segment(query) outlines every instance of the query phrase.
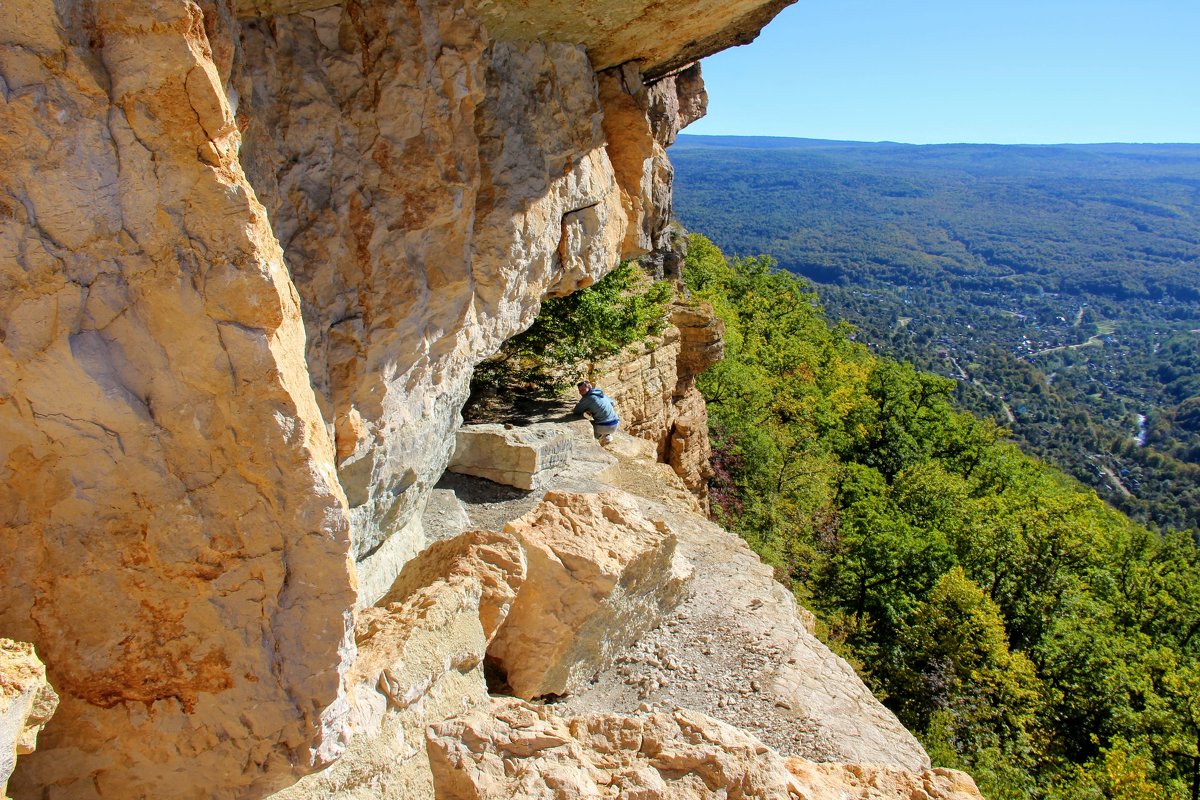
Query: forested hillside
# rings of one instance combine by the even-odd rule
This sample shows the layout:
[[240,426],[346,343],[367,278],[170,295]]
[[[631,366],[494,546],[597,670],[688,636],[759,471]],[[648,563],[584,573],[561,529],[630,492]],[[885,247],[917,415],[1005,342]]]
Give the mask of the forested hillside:
[[727,260],[710,241],[694,236],[684,276],[692,297],[710,301],[727,326],[727,357],[699,379],[709,408],[716,474],[711,492],[719,518],[747,539],[818,616],[824,637],[847,655],[926,746],[937,764],[969,769],[988,798],[1052,798],[1056,800],[1194,798],[1200,773],[1200,558],[1190,536],[1154,533],[1133,523],[1067,476],[1022,454],[995,425],[954,409],[954,381],[872,354],[845,325],[829,326],[810,286],[763,257]]
[[676,213],[685,225],[707,232],[727,253],[771,253],[784,268],[816,281],[831,317],[852,321],[861,341],[957,381],[957,402],[1012,429],[1023,448],[1060,466],[1119,507],[1156,527],[1200,527],[1200,145],[1112,145],[1033,147],[968,145],[920,146],[751,138],[682,136],[671,152],[676,169]]

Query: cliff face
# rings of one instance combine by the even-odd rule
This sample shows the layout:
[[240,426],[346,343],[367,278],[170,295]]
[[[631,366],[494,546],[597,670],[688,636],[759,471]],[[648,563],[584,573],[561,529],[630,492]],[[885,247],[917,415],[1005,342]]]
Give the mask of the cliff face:
[[344,749],[352,724],[347,675],[355,662],[354,609],[379,599],[358,586],[385,587],[425,542],[419,515],[448,458],[472,366],[532,319],[543,296],[584,287],[618,262],[657,245],[670,211],[664,145],[703,102],[696,73],[676,71],[697,56],[753,36],[783,3],[688,0],[678,4],[347,0],[9,0],[0,19],[0,444],[0,632],[36,644],[63,702],[35,752],[18,765],[13,792],[68,797],[257,796],[331,760]]
[[591,366],[591,379],[613,399],[625,430],[654,443],[659,461],[669,464],[707,511],[707,481],[711,474],[711,447],[709,443],[705,400],[695,385],[695,379],[703,370],[721,360],[724,354],[723,326],[707,304],[694,306],[679,301],[671,307],[670,324],[662,335],[634,346],[617,356]]
[[[68,795],[149,795],[181,776],[254,785],[289,759],[328,752],[322,719],[337,704],[354,598],[348,515],[326,424],[309,383],[300,306],[281,248],[239,161],[239,130],[226,83],[236,45],[232,15],[186,3],[109,2],[90,4],[7,3],[1,30],[4,105],[0,106],[0,284],[0,459],[4,472],[0,500],[0,624],[9,636],[35,643],[63,700],[56,719],[12,781],[18,797],[32,785],[62,785]],[[254,722],[234,710],[258,707]]]

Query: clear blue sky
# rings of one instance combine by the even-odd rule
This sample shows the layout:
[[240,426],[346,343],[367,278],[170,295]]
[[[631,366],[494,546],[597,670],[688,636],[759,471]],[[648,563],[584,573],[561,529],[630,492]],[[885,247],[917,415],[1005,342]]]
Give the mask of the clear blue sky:
[[1200,0],[799,0],[773,20],[754,43],[717,54],[702,63],[710,98],[708,116],[689,127],[686,133],[787,136],[868,141],[1030,143],[1097,142],[1200,142]]

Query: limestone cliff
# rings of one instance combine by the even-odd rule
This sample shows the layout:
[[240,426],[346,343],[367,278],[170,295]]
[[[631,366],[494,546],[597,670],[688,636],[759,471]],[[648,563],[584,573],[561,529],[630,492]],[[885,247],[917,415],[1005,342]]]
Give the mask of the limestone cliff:
[[704,103],[692,59],[752,36],[787,0],[684,0],[680,3],[421,0],[7,0],[0,21],[0,521],[0,633],[35,643],[63,700],[37,751],[21,761],[11,783],[18,797],[254,797],[336,759],[365,718],[357,708],[355,608],[372,604],[425,542],[419,518],[451,449],[472,366],[532,319],[543,296],[584,287],[617,263],[659,244],[670,209],[665,144]]

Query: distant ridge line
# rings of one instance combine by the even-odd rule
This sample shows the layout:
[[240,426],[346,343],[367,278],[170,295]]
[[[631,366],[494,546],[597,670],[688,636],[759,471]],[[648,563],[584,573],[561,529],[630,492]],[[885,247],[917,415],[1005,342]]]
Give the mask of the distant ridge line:
[[764,150],[792,149],[867,148],[890,149],[927,148],[956,148],[1051,149],[1096,150],[1110,152],[1121,152],[1155,150],[1195,150],[1200,156],[1200,143],[1124,143],[1120,142],[1102,143],[1009,144],[965,143],[914,144],[888,141],[877,142],[821,139],[798,137],[721,135],[702,135],[681,133],[672,148],[713,147]]

